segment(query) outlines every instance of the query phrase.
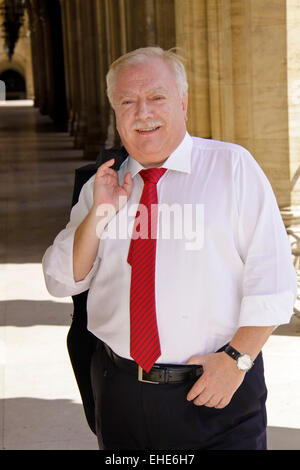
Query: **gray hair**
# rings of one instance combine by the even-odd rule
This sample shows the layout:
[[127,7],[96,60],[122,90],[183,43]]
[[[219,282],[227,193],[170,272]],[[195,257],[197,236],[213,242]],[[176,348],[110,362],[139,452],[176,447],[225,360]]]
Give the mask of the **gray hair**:
[[174,51],[175,47],[169,50],[164,50],[159,47],[143,47],[145,48],[140,48],[125,54],[120,57],[112,63],[106,76],[107,90],[107,95],[112,108],[113,106],[113,94],[117,73],[122,66],[135,65],[146,63],[150,58],[159,58],[169,63],[171,66],[174,73],[180,97],[183,97],[187,92],[188,86],[185,68],[181,58]]

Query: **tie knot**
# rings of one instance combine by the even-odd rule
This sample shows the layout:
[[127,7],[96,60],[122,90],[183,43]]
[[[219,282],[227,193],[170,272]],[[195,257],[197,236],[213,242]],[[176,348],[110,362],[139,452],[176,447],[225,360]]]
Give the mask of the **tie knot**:
[[157,184],[157,183],[161,177],[166,171],[166,168],[151,168],[143,170],[142,170],[139,172],[145,183],[146,181],[150,183]]

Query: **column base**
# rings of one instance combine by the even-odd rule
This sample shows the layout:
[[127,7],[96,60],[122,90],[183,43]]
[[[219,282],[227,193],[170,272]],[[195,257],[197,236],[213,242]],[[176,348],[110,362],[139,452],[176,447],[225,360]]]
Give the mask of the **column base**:
[[297,229],[298,226],[298,232],[300,229],[300,206],[291,206],[287,207],[284,207],[280,209],[281,214],[285,225],[287,228],[292,227],[296,229]]

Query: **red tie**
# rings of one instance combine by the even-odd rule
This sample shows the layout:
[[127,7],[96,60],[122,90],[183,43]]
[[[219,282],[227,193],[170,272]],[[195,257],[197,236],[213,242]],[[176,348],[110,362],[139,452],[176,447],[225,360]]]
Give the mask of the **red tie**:
[[157,204],[158,204],[156,184],[167,169],[161,168],[149,168],[151,169],[141,170],[140,173],[144,181],[144,186],[136,216],[133,232],[128,254],[128,263],[132,266],[130,296],[130,353],[132,357],[147,373],[161,354],[158,330],[157,326],[155,296],[155,268],[156,246],[157,216]]

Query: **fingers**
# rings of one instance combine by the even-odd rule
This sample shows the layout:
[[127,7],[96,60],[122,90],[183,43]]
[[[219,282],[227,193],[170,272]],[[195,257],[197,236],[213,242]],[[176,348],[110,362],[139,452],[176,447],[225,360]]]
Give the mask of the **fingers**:
[[97,171],[96,176],[103,176],[107,174],[113,175],[117,175],[117,172],[111,168],[110,168],[114,163],[115,159],[113,158],[109,160],[100,165]]
[[132,177],[129,171],[128,173],[126,173],[124,178],[123,187],[125,190],[128,197],[131,194],[133,183]]
[[212,408],[216,407],[220,400],[214,396],[209,397],[211,396],[204,394],[200,395],[194,402],[194,404],[197,406],[204,406]]
[[108,160],[101,165],[100,165],[99,169],[101,169],[112,166],[115,160],[113,157],[112,159]]
[[211,396],[211,395],[205,392],[204,392],[200,395],[193,401],[194,405],[199,406],[205,406],[211,408],[215,408],[220,409],[226,407],[229,402],[224,399],[214,395]]
[[203,392],[196,397],[193,401],[193,403],[197,406],[204,406],[202,405],[212,406],[212,398],[213,398],[205,389]]
[[101,184],[106,184],[110,185],[110,184],[114,185],[114,186],[118,184],[118,176],[116,171],[109,167],[113,165],[115,159],[110,159],[110,160],[101,165],[98,169],[96,175],[95,179],[96,183],[101,182]]
[[231,397],[227,398],[222,396],[212,394],[204,385],[203,388],[197,387],[194,386],[190,391],[187,396],[188,401],[193,401],[193,404],[197,406],[204,406],[211,407],[219,409],[223,408],[229,404],[231,400]]
[[231,400],[231,396],[227,396],[222,393],[216,391],[216,387],[211,387],[209,381],[210,383],[210,375],[206,372],[195,382],[193,386],[190,390],[187,395],[187,401],[193,401],[193,404],[197,406],[206,406],[212,408],[216,408],[220,409],[223,408],[229,404]]
[[[116,171],[109,167],[112,166],[114,162],[114,158],[113,158],[101,165],[98,169],[96,175],[96,179],[102,178],[101,179],[102,181],[107,184],[114,183],[114,184],[118,183],[118,175]],[[127,172],[125,175],[123,184],[123,188],[125,191],[128,197],[131,193],[133,184],[133,181],[130,172]]]
[[196,399],[201,393],[203,393],[206,387],[206,382],[204,374],[203,376],[198,379],[190,390],[187,395],[187,399],[188,401],[192,401]]
[[220,397],[216,395],[211,395],[205,388],[202,392],[193,399],[193,404],[197,406],[205,406],[207,407],[220,409],[223,408],[229,404],[230,400],[226,400],[224,397]]
[[223,398],[223,399],[220,400],[215,406],[215,408],[220,409],[224,408],[225,407],[229,404],[231,400],[227,400]]

